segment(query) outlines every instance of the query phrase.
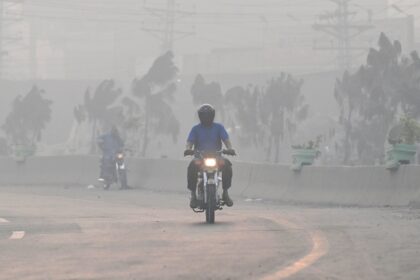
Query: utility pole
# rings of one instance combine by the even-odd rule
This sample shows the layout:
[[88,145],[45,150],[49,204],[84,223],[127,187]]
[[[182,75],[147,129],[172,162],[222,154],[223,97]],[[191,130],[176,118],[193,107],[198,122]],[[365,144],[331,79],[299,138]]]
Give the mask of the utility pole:
[[196,34],[193,32],[178,30],[175,29],[176,21],[182,18],[194,15],[194,12],[183,11],[176,8],[176,0],[167,0],[166,9],[158,8],[144,7],[144,9],[150,13],[150,15],[154,16],[160,19],[164,24],[164,28],[152,28],[144,27],[141,29],[158,38],[161,42],[161,49],[162,53],[173,50],[174,42],[183,38]]
[[355,15],[357,13],[349,11],[348,4],[353,0],[328,0],[337,4],[337,9],[333,12],[327,12],[324,14],[319,16],[320,21],[325,23],[317,23],[312,26],[316,31],[321,31],[333,37],[337,40],[338,44],[337,46],[323,47],[314,46],[314,49],[323,50],[334,50],[338,51],[338,55],[337,59],[340,70],[346,70],[351,68],[352,64],[352,51],[356,50],[367,49],[364,47],[356,47],[352,46],[352,39],[369,29],[373,28],[373,25],[369,24],[360,24],[352,23],[350,17]]
[[[22,21],[21,15],[12,12],[18,5],[22,5],[24,0],[0,0],[0,80],[5,78],[5,58],[10,54],[7,50],[7,45],[12,43],[12,44],[22,40],[22,38],[18,36],[16,37],[6,34],[7,28],[12,27],[14,23]],[[15,17],[11,18],[5,15],[15,15]]]
[[30,27],[30,32],[29,45],[30,49],[29,53],[30,67],[30,76],[35,80],[38,78],[37,73],[38,66],[37,59],[37,35],[36,28],[33,23]]
[[3,39],[4,35],[3,31],[4,23],[4,1],[2,1],[0,0],[0,79],[1,81],[4,77],[3,74],[4,56],[7,55],[7,51],[6,53],[4,52]]
[[163,43],[162,47],[162,51],[172,50],[173,48],[174,36],[175,14],[175,0],[167,0],[167,8],[166,19],[164,35]]

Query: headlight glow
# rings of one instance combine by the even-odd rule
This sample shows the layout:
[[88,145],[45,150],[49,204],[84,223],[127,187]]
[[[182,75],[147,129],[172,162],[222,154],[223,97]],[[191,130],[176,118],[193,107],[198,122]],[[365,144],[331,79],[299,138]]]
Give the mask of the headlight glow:
[[124,155],[121,153],[120,152],[117,156],[118,159],[123,159]]
[[208,167],[214,167],[218,164],[217,163],[216,159],[212,158],[208,158],[204,160],[204,165]]

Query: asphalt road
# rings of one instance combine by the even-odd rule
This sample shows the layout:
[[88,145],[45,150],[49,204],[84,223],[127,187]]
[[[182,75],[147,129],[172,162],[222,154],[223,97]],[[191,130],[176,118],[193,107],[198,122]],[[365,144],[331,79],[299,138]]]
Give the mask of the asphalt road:
[[302,205],[285,205],[236,197],[234,207],[216,213],[216,225],[204,224],[204,214],[194,214],[188,207],[187,194],[157,193],[145,190],[120,191],[57,186],[53,187],[0,187],[0,279],[216,279],[420,279],[420,210],[404,208],[346,208]]

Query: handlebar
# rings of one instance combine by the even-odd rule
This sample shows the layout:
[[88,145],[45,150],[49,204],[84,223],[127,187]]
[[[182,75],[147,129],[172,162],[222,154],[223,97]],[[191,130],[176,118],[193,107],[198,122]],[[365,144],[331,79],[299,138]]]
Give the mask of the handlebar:
[[228,150],[230,149],[225,149],[221,152],[226,155],[235,156],[236,154],[235,150],[232,149]]
[[184,156],[192,156],[196,153],[192,150],[185,150],[184,152]]
[[184,152],[184,156],[192,156],[196,154],[197,153],[201,155],[206,154],[215,154],[219,155],[223,154],[233,156],[237,155],[236,154],[235,150],[223,149],[223,150],[212,153],[202,151],[186,150]]

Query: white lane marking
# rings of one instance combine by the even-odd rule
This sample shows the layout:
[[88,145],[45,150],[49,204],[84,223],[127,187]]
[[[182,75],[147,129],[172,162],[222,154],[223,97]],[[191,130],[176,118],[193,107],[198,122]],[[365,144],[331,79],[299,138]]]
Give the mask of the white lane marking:
[[9,223],[9,221],[7,219],[1,218],[0,219],[0,223]]
[[14,240],[22,239],[25,235],[25,231],[13,231],[12,235],[9,238],[9,239]]
[[[311,237],[312,245],[312,250],[306,255],[302,258],[296,261],[290,265],[270,275],[265,276],[260,280],[271,280],[284,279],[289,277],[310,266],[326,254],[327,254],[329,249],[329,245],[327,240],[321,231],[313,231],[309,233]],[[286,225],[290,227],[293,223],[283,220],[275,219],[278,223]]]

